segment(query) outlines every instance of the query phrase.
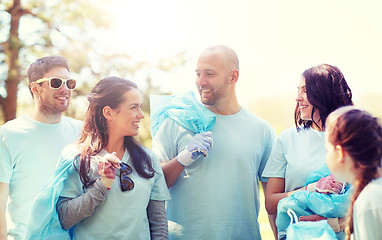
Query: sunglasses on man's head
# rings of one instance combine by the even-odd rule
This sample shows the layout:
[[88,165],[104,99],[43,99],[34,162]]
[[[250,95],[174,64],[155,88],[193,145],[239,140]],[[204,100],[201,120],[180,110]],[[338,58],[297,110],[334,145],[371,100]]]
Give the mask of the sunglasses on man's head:
[[128,175],[132,173],[132,168],[126,163],[122,162],[121,164],[120,162],[120,183],[122,192],[129,191],[127,190],[132,190],[134,187],[134,183],[132,179],[127,176]]
[[55,89],[59,89],[65,83],[68,89],[73,90],[76,86],[76,80],[72,79],[63,79],[56,77],[52,77],[48,78],[42,78],[34,82],[37,83],[41,83],[45,81],[49,81],[49,84],[50,88]]

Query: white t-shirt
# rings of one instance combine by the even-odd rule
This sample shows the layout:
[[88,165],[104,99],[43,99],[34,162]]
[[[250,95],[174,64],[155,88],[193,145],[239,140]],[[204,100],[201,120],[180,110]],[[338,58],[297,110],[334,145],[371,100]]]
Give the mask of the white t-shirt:
[[0,182],[9,183],[9,202],[7,210],[11,220],[7,222],[8,234],[16,239],[22,239],[25,233],[31,212],[31,208],[34,200],[49,178],[53,173],[61,151],[66,145],[72,142],[79,136],[82,125],[82,121],[76,120],[63,116],[60,123],[54,124],[47,124],[36,121],[26,115],[8,122],[0,127]]
[[[243,108],[235,115],[216,115],[216,122],[212,130],[213,145],[206,158],[201,157],[185,168],[174,184],[170,189],[171,200],[167,202],[167,216],[169,220],[169,229],[170,239],[207,239],[261,239],[259,225],[257,219],[259,211],[259,180],[264,181],[261,174],[270,154],[275,137],[274,129],[266,122],[252,113]],[[177,156],[187,145],[195,134],[185,129],[171,119],[166,119],[160,127],[153,141],[153,149],[160,157],[161,161],[168,161]]]
[[363,190],[360,194],[355,202],[353,212],[354,234],[354,240],[373,239],[382,239],[382,177],[371,181]]
[[285,178],[285,192],[289,192],[299,188],[303,187],[306,180],[309,174],[323,166],[326,162],[326,153],[324,132],[317,131],[311,128],[306,129],[302,128],[299,132],[294,128],[289,128],[281,133],[278,137],[263,173],[262,177],[270,177]]

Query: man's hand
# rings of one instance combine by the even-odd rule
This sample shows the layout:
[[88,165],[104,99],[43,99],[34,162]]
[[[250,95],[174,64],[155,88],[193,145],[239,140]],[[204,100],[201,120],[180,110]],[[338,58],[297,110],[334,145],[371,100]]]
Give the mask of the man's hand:
[[198,158],[203,155],[205,157],[207,156],[209,151],[213,144],[212,136],[212,132],[206,132],[204,133],[196,134],[184,150],[183,150],[178,154],[177,159],[180,164],[184,166],[187,166],[193,162]]
[[315,183],[308,184],[304,189],[313,192],[317,192],[327,194],[331,194],[333,193],[340,194],[343,188],[345,183],[340,182],[335,180],[333,175],[331,173],[331,175],[321,178],[320,180]]
[[114,168],[120,168],[119,164],[121,163],[120,159],[117,157],[115,152],[106,155],[102,157],[99,157],[98,168],[97,173],[101,176],[101,180],[104,185],[110,190],[116,176],[116,169]]

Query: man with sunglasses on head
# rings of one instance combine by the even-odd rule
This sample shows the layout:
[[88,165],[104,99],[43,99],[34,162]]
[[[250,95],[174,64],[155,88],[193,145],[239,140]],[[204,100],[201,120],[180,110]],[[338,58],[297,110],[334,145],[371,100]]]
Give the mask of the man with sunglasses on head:
[[259,213],[259,179],[265,190],[266,182],[261,175],[270,154],[275,136],[275,130],[266,122],[240,105],[237,99],[235,90],[239,75],[239,62],[236,53],[229,47],[219,45],[210,47],[203,51],[198,60],[196,68],[196,85],[200,94],[202,103],[206,109],[216,116],[216,122],[210,132],[196,134],[186,129],[180,124],[169,117],[162,123],[153,139],[153,148],[162,161],[162,167],[167,184],[170,188],[171,199],[167,203],[167,216],[169,220],[169,231],[170,239],[179,239],[183,240],[194,239],[202,240],[239,239],[261,239],[257,218]]
[[[72,92],[76,85],[76,81],[71,76],[67,60],[60,56],[49,56],[39,59],[30,65],[28,72],[29,87],[34,101],[34,111],[31,116],[23,116],[8,122],[0,127],[0,240],[7,239],[7,235],[15,240],[23,239],[27,228],[33,202],[36,197],[53,173],[61,150],[68,144],[74,141],[80,134],[82,122],[62,115],[68,108]],[[10,217],[7,223],[6,208]]]

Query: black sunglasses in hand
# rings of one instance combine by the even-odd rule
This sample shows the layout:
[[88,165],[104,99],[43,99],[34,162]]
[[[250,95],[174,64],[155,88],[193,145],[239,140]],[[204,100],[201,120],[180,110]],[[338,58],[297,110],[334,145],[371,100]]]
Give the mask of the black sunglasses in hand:
[[124,192],[130,190],[132,190],[134,187],[134,183],[132,179],[127,176],[128,175],[132,173],[132,168],[126,163],[122,162],[121,164],[120,162],[120,181],[121,191]]

